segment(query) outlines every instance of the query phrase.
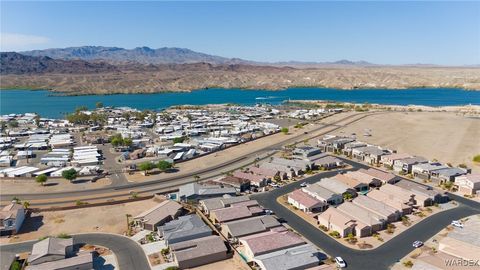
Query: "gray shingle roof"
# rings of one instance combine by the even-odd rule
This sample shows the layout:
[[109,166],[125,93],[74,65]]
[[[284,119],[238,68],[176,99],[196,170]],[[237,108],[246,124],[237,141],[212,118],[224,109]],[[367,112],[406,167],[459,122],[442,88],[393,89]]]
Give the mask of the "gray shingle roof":
[[266,270],[277,270],[300,269],[304,269],[313,265],[319,264],[319,252],[310,244],[306,244],[304,245],[295,247],[281,250],[266,254],[262,255],[256,256],[254,260],[262,263]]

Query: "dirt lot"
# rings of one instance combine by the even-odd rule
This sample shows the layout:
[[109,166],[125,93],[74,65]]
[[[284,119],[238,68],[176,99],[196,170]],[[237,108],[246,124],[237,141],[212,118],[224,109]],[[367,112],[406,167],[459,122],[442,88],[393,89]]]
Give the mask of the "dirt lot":
[[[480,154],[480,118],[470,118],[453,113],[441,112],[406,112],[404,113],[397,113],[383,114],[371,116],[352,124],[345,128],[331,134],[346,134],[356,133],[359,140],[385,147],[395,149],[400,152],[423,156],[428,159],[436,159],[442,162],[457,165],[463,163],[467,164],[475,173],[480,173],[480,164],[474,164],[472,160],[474,155]],[[369,129],[372,137],[364,137],[365,129]]]
[[230,259],[221,261],[201,266],[193,268],[190,268],[190,270],[209,270],[213,269],[232,270],[247,270],[249,269],[246,265],[241,263],[237,260],[233,258]]
[[157,204],[154,199],[141,201],[108,206],[61,211],[33,213],[30,218],[26,219],[19,234],[15,238],[10,238],[10,242],[16,242],[37,239],[41,237],[50,235],[54,236],[63,233],[71,234],[75,233],[96,232],[105,232],[123,234],[126,230],[126,213],[135,216]]

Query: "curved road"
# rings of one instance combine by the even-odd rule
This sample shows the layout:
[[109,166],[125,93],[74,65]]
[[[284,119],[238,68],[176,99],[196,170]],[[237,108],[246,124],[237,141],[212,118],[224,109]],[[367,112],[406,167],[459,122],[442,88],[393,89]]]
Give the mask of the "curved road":
[[[268,155],[270,152],[275,151],[286,145],[317,137],[331,132],[375,114],[386,113],[395,113],[393,112],[371,112],[367,113],[358,113],[341,118],[331,123],[319,123],[321,126],[310,131],[309,134],[299,134],[279,143],[271,145],[266,144],[264,148],[258,149],[253,152],[215,166],[201,169],[188,175],[176,176],[140,183],[129,183],[125,185],[117,186],[110,186],[94,189],[67,191],[62,192],[42,193],[6,194],[2,194],[1,202],[6,202],[15,197],[30,201],[32,206],[61,204],[68,203],[74,203],[79,197],[86,196],[90,196],[87,198],[81,198],[82,201],[86,201],[100,199],[111,199],[128,196],[132,190],[140,194],[152,194],[157,191],[175,187],[189,182],[196,181],[191,177],[194,175],[202,176],[209,173],[218,173],[213,176],[218,176],[222,174],[220,170],[228,168],[230,171],[236,163],[250,159],[252,159],[252,164],[254,158],[261,155]],[[53,200],[49,202],[35,202],[35,200]],[[317,133],[325,129],[325,132]]]
[[[351,249],[339,243],[321,231],[316,227],[299,217],[288,209],[277,202],[277,198],[299,188],[302,182],[313,183],[325,177],[330,177],[340,171],[333,171],[316,175],[275,190],[265,193],[253,195],[251,199],[256,199],[262,206],[273,211],[277,216],[310,241],[322,249],[331,256],[342,256],[347,263],[348,269],[357,269],[361,270],[370,269],[389,269],[389,267],[413,250],[412,243],[417,240],[425,241],[432,237],[445,227],[450,224],[452,220],[457,220],[475,214],[480,214],[480,203],[475,202],[453,194],[449,194],[450,198],[459,203],[458,207],[435,214],[421,221],[399,235],[375,249],[371,250],[357,250]],[[368,167],[365,165],[356,163],[345,159],[344,161],[356,167],[354,170]]]
[[[114,234],[98,233],[89,233],[85,234],[79,234],[73,235],[74,244],[91,244],[106,247],[113,251],[116,257],[119,268],[126,270],[131,269],[146,270],[150,269],[150,267],[145,254],[141,246],[132,240],[126,237]],[[3,245],[0,246],[1,262],[1,270],[8,269],[8,258],[15,254],[23,252],[30,252],[34,243],[39,241],[28,241],[19,243]]]

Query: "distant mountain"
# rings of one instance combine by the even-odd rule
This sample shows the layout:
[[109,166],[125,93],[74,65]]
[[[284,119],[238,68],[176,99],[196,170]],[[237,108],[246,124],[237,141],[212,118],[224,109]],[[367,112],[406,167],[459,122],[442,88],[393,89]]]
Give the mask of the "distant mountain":
[[64,73],[79,74],[118,71],[117,67],[106,63],[98,62],[90,62],[82,60],[64,60],[54,59],[44,56],[30,56],[24,55],[14,52],[2,52],[0,55],[0,74],[33,74],[56,73]]
[[88,46],[76,47],[60,48],[19,52],[24,55],[35,56],[46,56],[54,59],[73,60],[78,59],[88,61],[104,61],[112,64],[127,63],[154,64],[154,65],[163,64],[177,64],[202,63],[207,63],[215,65],[228,65],[232,64],[272,66],[281,66],[302,67],[306,68],[311,67],[334,66],[371,66],[375,64],[363,61],[356,61],[342,60],[334,62],[303,62],[299,61],[277,62],[272,63],[251,61],[238,58],[229,58],[202,53],[182,48],[170,48],[166,47],[157,49],[153,49],[148,47],[139,47],[132,49],[127,49],[116,47]]
[[147,47],[139,47],[132,49],[127,49],[115,47],[89,46],[75,47],[53,49],[39,50],[20,52],[22,54],[32,56],[45,56],[57,59],[71,60],[78,59],[89,61],[96,60],[100,60],[111,63],[128,63],[132,62],[144,64],[174,64],[195,63],[204,62],[204,63],[219,64],[248,63],[249,62],[241,59],[233,59],[196,52],[188,49],[180,48],[165,48],[154,49]]

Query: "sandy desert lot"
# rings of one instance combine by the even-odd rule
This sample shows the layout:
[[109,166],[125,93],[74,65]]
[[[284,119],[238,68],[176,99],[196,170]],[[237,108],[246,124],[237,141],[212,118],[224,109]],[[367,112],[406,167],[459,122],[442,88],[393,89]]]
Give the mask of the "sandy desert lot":
[[[475,164],[472,160],[474,155],[480,154],[480,118],[467,117],[453,113],[441,112],[404,112],[400,113],[391,113],[375,115],[370,116],[331,134],[342,134],[347,135],[355,132],[359,140],[385,147],[395,149],[399,152],[408,153],[414,155],[419,155],[429,159],[436,159],[442,162],[457,165],[463,163],[469,166],[473,172],[480,173],[480,164]],[[364,136],[366,128],[370,130],[371,137]]]
[[122,234],[126,231],[127,224],[126,213],[135,216],[152,207],[159,203],[152,199],[142,201],[106,206],[60,211],[32,213],[30,218],[27,218],[23,225],[20,233],[14,237],[9,238],[10,242],[17,242],[29,240],[34,240],[48,235],[55,236],[61,233],[73,234],[74,233],[99,232],[104,232]]

